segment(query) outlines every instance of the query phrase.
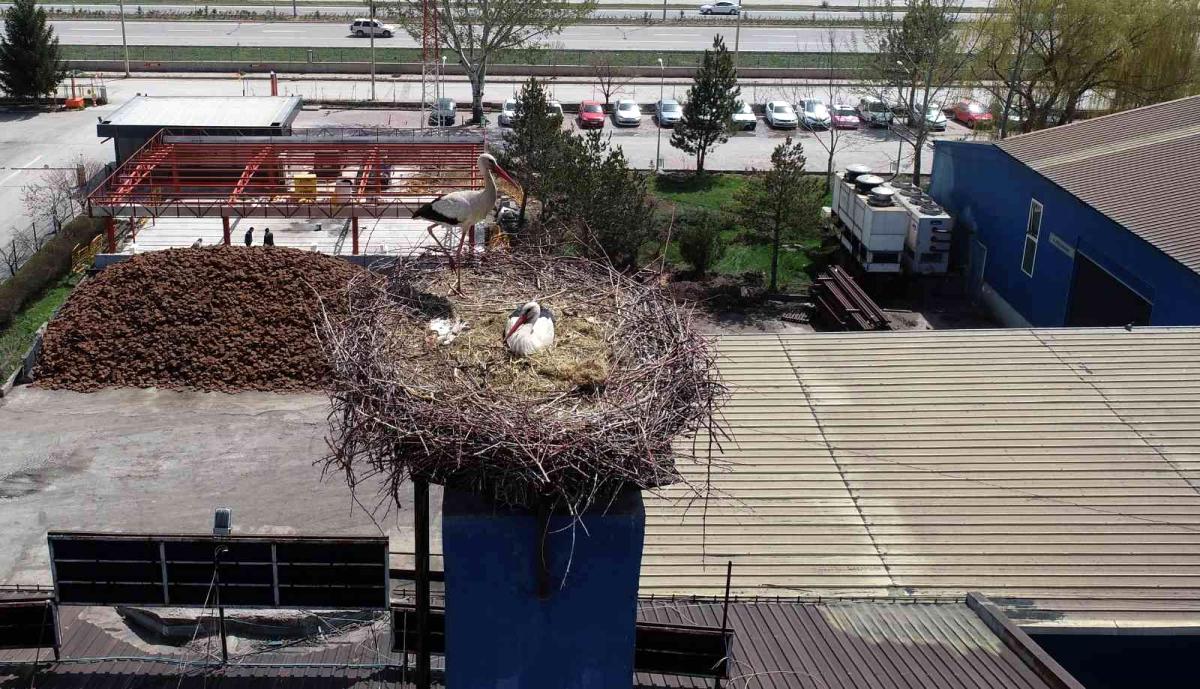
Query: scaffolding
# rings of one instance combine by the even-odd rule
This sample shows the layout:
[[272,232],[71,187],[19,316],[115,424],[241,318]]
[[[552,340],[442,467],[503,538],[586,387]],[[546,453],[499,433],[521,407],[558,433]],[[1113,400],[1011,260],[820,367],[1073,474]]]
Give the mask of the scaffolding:
[[229,243],[231,218],[349,219],[352,225],[354,253],[358,253],[358,219],[409,219],[418,207],[450,191],[481,188],[482,182],[476,164],[485,144],[481,136],[416,130],[295,130],[289,137],[175,135],[162,131],[122,164],[88,198],[89,215],[106,218],[106,251],[116,251],[115,218],[222,218],[225,244]]

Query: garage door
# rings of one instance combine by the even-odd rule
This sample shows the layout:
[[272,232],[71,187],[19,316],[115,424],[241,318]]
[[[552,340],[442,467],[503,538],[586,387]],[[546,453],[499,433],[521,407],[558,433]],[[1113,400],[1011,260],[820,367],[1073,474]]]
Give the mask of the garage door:
[[1149,325],[1152,304],[1081,253],[1077,252],[1065,325],[1099,327],[1106,326]]

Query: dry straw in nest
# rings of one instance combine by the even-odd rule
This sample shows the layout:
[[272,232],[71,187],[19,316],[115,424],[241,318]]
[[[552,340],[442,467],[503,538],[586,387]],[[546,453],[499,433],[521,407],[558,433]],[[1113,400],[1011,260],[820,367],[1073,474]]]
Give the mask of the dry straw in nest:
[[[625,276],[606,266],[574,258],[492,254],[462,271],[462,294],[453,291],[458,278],[436,263],[404,260],[391,267],[386,279],[358,291],[347,316],[326,318],[319,333],[334,368],[329,468],[343,470],[352,486],[367,477],[383,477],[393,498],[411,476],[480,493],[504,505],[558,509],[579,515],[595,502],[608,500],[627,483],[648,490],[682,481],[674,461],[712,457],[709,448],[673,442],[678,438],[705,429],[709,438],[718,437],[714,412],[726,392],[717,377],[711,345],[693,328],[690,311],[676,304],[651,276]],[[514,307],[534,299],[556,314],[556,346],[525,359],[512,358],[501,339],[503,324]],[[450,345],[439,345],[426,328],[431,318],[444,317],[466,321],[468,328]]]

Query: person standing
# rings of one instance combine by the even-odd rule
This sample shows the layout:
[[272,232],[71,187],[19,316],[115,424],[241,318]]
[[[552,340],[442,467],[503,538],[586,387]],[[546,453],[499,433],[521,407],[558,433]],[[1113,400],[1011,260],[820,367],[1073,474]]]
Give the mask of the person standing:
[[245,246],[249,247],[252,245],[254,228],[252,225],[245,234],[244,239]]
[[263,244],[265,246],[274,246],[273,235],[269,227],[264,229]]

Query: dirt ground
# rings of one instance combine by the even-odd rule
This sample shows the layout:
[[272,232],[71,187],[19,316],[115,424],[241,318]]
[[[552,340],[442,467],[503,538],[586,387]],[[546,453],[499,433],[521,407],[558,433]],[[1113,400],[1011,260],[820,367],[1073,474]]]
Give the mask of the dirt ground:
[[[411,513],[391,505],[371,516],[353,498],[341,475],[322,476],[328,402],[322,395],[254,393],[227,394],[117,389],[85,394],[18,387],[0,402],[0,511],[6,528],[0,531],[0,583],[50,583],[46,542],[46,530],[60,529],[158,533],[209,533],[215,507],[232,507],[235,534],[378,535],[381,531],[392,537],[392,550],[412,551]],[[370,508],[376,507],[375,487],[359,488],[359,498]],[[438,493],[432,507],[434,540],[440,534]]]

